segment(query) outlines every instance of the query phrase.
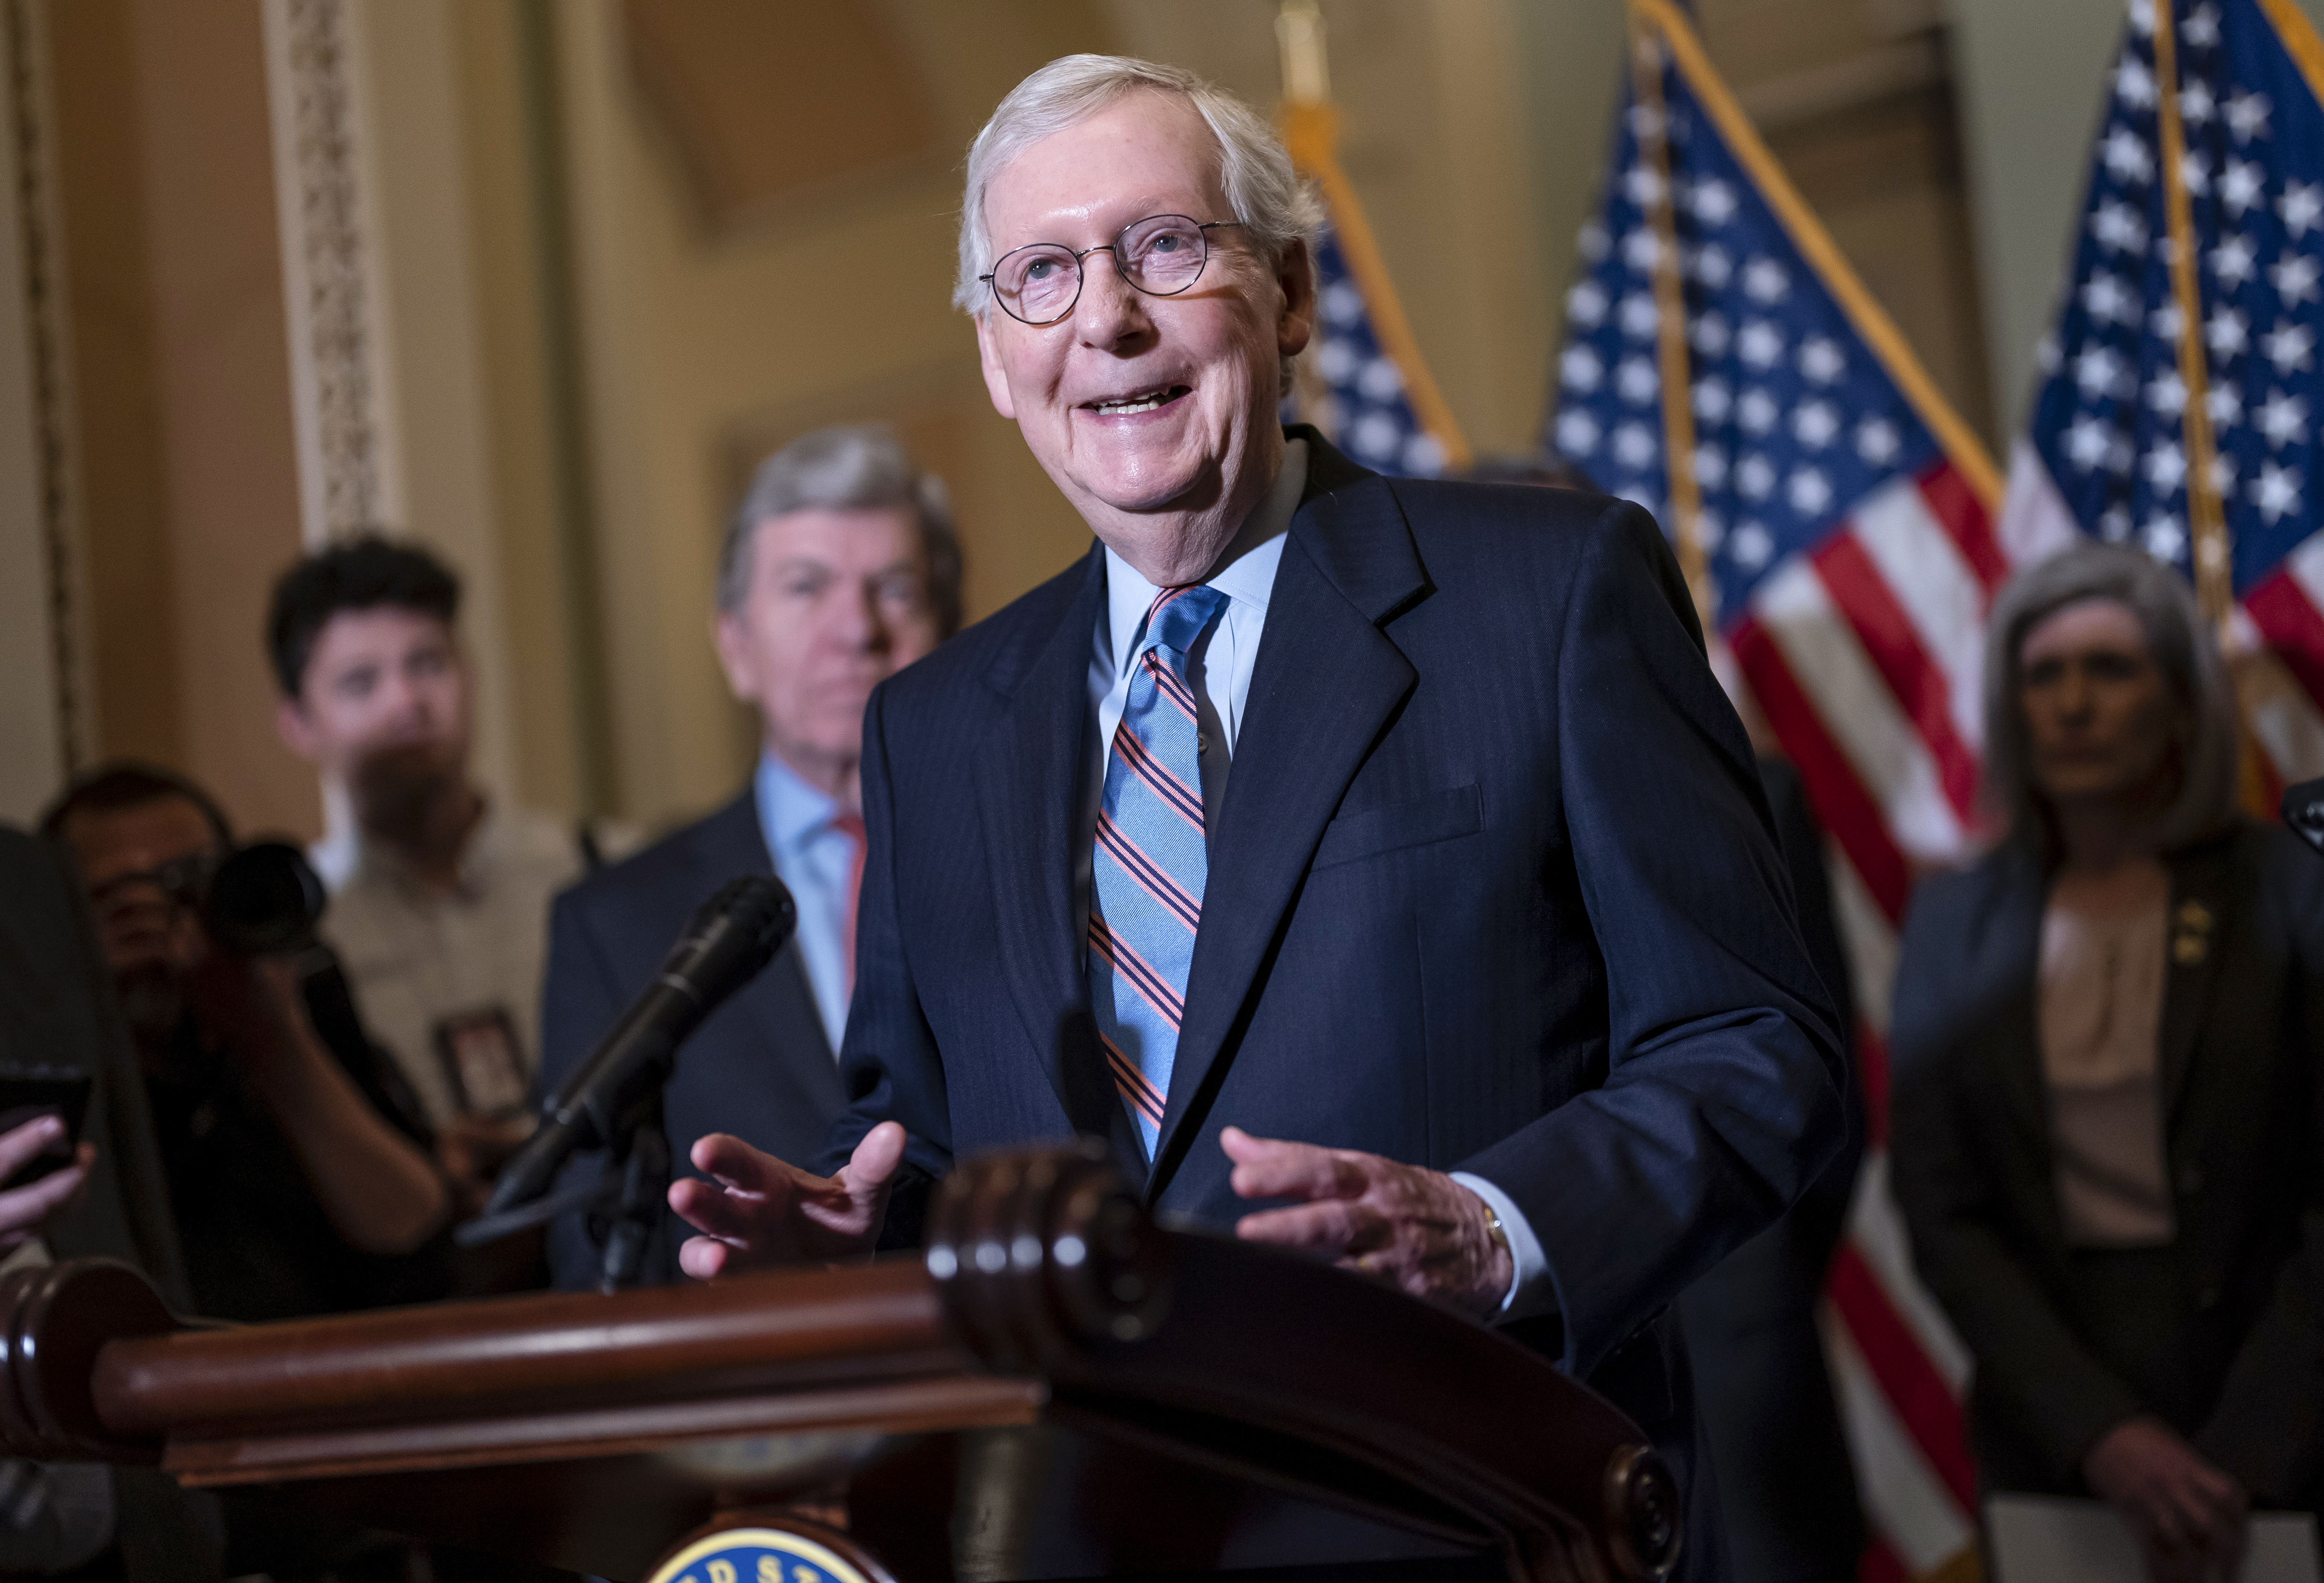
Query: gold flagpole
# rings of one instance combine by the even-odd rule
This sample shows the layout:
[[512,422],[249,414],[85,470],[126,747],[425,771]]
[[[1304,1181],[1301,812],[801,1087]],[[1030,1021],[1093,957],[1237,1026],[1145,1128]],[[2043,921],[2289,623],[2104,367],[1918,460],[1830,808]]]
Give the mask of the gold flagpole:
[[1276,21],[1286,95],[1281,119],[1286,144],[1296,168],[1317,182],[1326,201],[1342,255],[1366,301],[1374,335],[1404,379],[1406,395],[1423,428],[1437,441],[1448,470],[1469,467],[1474,455],[1421,356],[1354,190],[1336,163],[1337,111],[1330,101],[1324,22],[1316,0],[1283,0]]
[[2231,548],[2216,474],[2216,446],[2209,415],[2208,378],[2191,207],[2182,168],[2184,147],[2176,61],[2176,0],[2156,0],[2152,7],[2158,98],[2158,143],[2171,245],[2171,278],[2180,320],[2176,357],[2184,394],[2181,420],[2194,578],[2200,610],[2225,643],[2233,606]]
[[1702,539],[1700,486],[1693,469],[1694,441],[1683,275],[1677,236],[1663,84],[1664,50],[1649,20],[1634,5],[1628,13],[1636,135],[1641,161],[1653,177],[1653,192],[1644,208],[1657,244],[1653,275],[1657,314],[1657,350],[1669,505],[1677,556],[1705,632],[1717,629],[1716,594]]

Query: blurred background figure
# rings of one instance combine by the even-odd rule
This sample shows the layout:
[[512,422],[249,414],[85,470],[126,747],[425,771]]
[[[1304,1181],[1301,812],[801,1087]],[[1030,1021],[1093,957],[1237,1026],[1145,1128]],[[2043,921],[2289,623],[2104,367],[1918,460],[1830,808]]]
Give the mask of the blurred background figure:
[[[693,1035],[665,1093],[666,1134],[679,1162],[696,1137],[727,1131],[769,1151],[811,1157],[844,1099],[835,1062],[853,989],[855,903],[865,852],[858,780],[864,708],[873,687],[951,634],[960,624],[962,560],[943,482],[916,467],[892,434],[879,427],[840,427],[807,434],[764,460],[733,514],[721,547],[711,635],[733,698],[755,710],[762,746],[751,781],[728,805],[558,897],[552,930],[539,1097],[553,1094],[655,972],[696,909],[733,875],[773,872],[788,886],[799,909],[797,933],[781,956]],[[574,1289],[597,1282],[601,1230],[576,1213],[552,1227],[549,1254],[556,1285]],[[650,1282],[677,1279],[675,1222],[663,1204],[645,1268]],[[584,1156],[572,1169],[595,1172],[598,1161]]]
[[2217,653],[2183,582],[2143,554],[2090,543],[2018,574],[1996,602],[1985,668],[1988,796],[2006,837],[1974,870],[1924,884],[1907,921],[1895,1008],[1893,1170],[1920,1269],[1975,1357],[1970,1438],[1987,1489],[2098,1495],[2116,1506],[2141,1541],[2153,1578],[2195,1579],[2233,1564],[2247,1505],[2316,1509],[2324,1450],[2324,1181],[2318,1034],[2324,1027],[2324,866],[2287,832],[2239,817],[2233,704]]
[[[523,1102],[539,1059],[539,1010],[549,898],[598,860],[593,834],[548,816],[495,803],[470,773],[472,717],[468,662],[456,635],[460,586],[451,570],[423,550],[370,535],[336,545],[300,560],[277,583],[268,622],[268,647],[281,694],[277,725],[285,742],[344,794],[350,819],[339,839],[316,847],[317,866],[335,893],[327,929],[360,995],[370,1024],[419,1097],[464,1209],[478,1205],[495,1169],[530,1130]],[[517,1269],[487,1284],[530,1283]]]
[[370,1048],[327,1049],[301,993],[297,958],[239,956],[221,947],[204,922],[200,897],[235,840],[223,811],[194,783],[149,767],[116,764],[78,779],[43,819],[42,831],[69,852],[96,916],[97,936],[135,1051],[163,1185],[196,1313],[245,1321],[295,1318],[433,1298],[443,1293],[442,1232],[451,1206],[417,1119],[382,1114],[389,1086],[361,1068]]

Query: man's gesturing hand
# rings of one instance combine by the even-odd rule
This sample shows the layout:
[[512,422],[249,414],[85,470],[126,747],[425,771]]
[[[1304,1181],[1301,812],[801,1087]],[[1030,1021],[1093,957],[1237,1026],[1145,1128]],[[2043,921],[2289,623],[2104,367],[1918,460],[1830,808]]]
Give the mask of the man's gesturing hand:
[[714,1134],[696,1141],[689,1158],[711,1180],[687,1179],[673,1183],[668,1196],[671,1209],[703,1234],[684,1243],[678,1257],[683,1272],[699,1280],[760,1266],[841,1260],[872,1252],[883,1219],[890,1184],[902,1158],[907,1135],[901,1125],[886,1121],[867,1133],[838,1175],[827,1179],[805,1172],[728,1134]]
[[1221,1133],[1222,1148],[1236,1164],[1230,1181],[1240,1198],[1296,1198],[1297,1206],[1247,1215],[1237,1223],[1237,1235],[1244,1239],[1323,1253],[1345,1267],[1384,1277],[1411,1294],[1439,1299],[1480,1318],[1499,1311],[1514,1276],[1510,1254],[1490,1234],[1491,1214],[1481,1199],[1444,1174],[1358,1152],[1254,1137],[1230,1126]]

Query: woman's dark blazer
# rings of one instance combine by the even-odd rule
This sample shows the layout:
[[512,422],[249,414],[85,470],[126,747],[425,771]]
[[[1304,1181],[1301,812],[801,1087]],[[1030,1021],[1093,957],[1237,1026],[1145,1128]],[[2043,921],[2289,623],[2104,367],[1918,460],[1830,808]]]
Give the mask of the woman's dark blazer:
[[2021,845],[2006,845],[1970,871],[1924,883],[1906,921],[1893,1021],[1892,1172],[1921,1273],[1975,1357],[1971,1430],[1982,1476],[1991,1487],[2080,1493],[2080,1462],[2105,1431],[2140,1411],[2158,1412],[2267,1505],[2315,1508],[2324,1435],[2324,1126],[2318,1041],[2324,1034],[2324,861],[2281,828],[2240,823],[2231,833],[2170,857],[2171,901],[2160,1052],[2176,1236],[2167,1248],[2098,1253],[2067,1246],[2058,1208],[2037,1032],[2036,966],[2047,881],[2038,858]]

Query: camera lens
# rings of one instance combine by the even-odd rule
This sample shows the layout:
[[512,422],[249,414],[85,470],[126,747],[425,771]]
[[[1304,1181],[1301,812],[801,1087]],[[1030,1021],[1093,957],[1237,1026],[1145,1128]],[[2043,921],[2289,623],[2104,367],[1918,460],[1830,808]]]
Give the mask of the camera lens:
[[264,956],[301,949],[314,942],[314,927],[323,912],[327,895],[319,878],[297,847],[268,840],[240,847],[225,859],[210,882],[205,914],[210,930],[224,949],[241,956]]

